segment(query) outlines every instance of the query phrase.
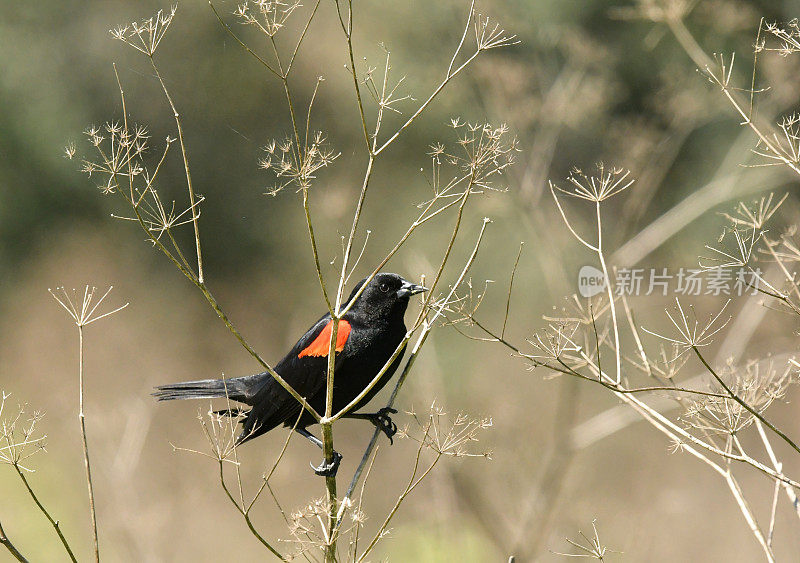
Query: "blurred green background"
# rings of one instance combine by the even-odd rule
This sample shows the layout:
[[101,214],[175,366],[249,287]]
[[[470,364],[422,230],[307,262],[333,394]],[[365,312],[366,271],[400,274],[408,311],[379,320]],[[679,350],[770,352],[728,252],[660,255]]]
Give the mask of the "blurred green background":
[[[122,210],[79,171],[81,156],[91,154],[82,130],[122,116],[112,63],[116,63],[133,119],[148,126],[155,146],[174,129],[169,110],[146,59],[109,35],[107,30],[169,6],[149,1],[59,2],[45,1],[0,5],[0,386],[17,401],[46,412],[47,454],[34,459],[32,480],[83,556],[90,552],[76,411],[76,333],[46,288],[114,285],[112,303],[131,302],[124,312],[87,330],[87,423],[95,468],[102,549],[111,561],[194,561],[257,556],[261,551],[217,486],[213,462],[173,451],[170,444],[203,448],[196,404],[156,405],[148,395],[153,384],[251,372],[257,368],[192,286],[127,223],[109,217]],[[796,181],[780,170],[741,167],[751,160],[752,138],[664,26],[629,17],[635,5],[612,1],[485,1],[476,7],[519,37],[520,44],[487,53],[456,80],[378,164],[361,225],[373,231],[358,273],[366,274],[403,232],[430,191],[419,169],[429,167],[428,145],[455,141],[448,120],[506,122],[521,141],[518,162],[506,176],[509,192],[490,194],[470,205],[456,258],[464,258],[484,216],[494,219],[472,274],[475,284],[496,280],[480,312],[492,323],[502,322],[505,288],[520,240],[526,242],[517,276],[508,333],[522,343],[573,287],[577,269],[592,260],[569,237],[546,190],[546,179],[561,180],[574,165],[587,169],[599,160],[631,169],[637,186],[609,206],[608,243],[611,252],[710,182],[725,180],[664,243],[635,259],[643,266],[695,266],[698,253],[722,230],[718,212],[759,191],[794,192],[783,210],[797,213]],[[692,458],[669,454],[663,436],[637,423],[579,450],[565,452],[572,428],[616,404],[606,392],[530,371],[501,348],[466,340],[447,327],[436,330],[399,402],[402,409],[425,409],[434,398],[447,409],[494,417],[494,427],[484,438],[494,460],[448,460],[404,505],[378,555],[396,561],[501,561],[516,553],[521,561],[557,559],[551,551],[570,551],[566,541],[597,518],[602,537],[628,561],[753,561],[761,554],[721,480]],[[275,180],[256,166],[267,141],[286,136],[289,126],[281,87],[222,30],[206,2],[182,2],[156,57],[183,120],[195,189],[206,197],[200,218],[207,282],[232,319],[266,359],[275,360],[323,310],[299,196],[287,188],[275,198],[263,195]],[[325,76],[312,115],[341,157],[320,175],[310,197],[325,273],[334,276],[341,237],[348,231],[365,161],[352,85],[344,69],[346,50],[332,2],[323,0],[291,80],[301,107],[306,107],[317,76]],[[396,78],[406,75],[403,92],[422,100],[441,78],[461,33],[468,2],[356,2],[356,57],[379,67],[386,44]],[[737,51],[739,83],[749,84],[752,46],[760,19],[785,21],[800,14],[797,1],[697,1],[686,23],[706,53]],[[63,554],[9,469],[0,473],[0,521],[19,547],[37,561],[55,561]],[[392,503],[410,469],[412,444],[401,442],[390,449],[382,441],[366,511],[373,526]],[[324,491],[306,468],[319,452],[294,441],[274,485],[291,511]],[[452,222],[452,216],[420,230],[387,268],[410,276],[431,275]],[[798,60],[769,55],[762,61],[758,76],[772,87],[761,108],[769,117],[798,109]],[[790,328],[766,323],[741,356],[795,349]],[[283,440],[276,434],[242,448],[243,472],[251,484]],[[348,476],[370,432],[365,425],[346,421],[336,435]],[[185,198],[182,163],[174,152],[159,181],[163,195]],[[266,507],[255,516],[271,537],[286,537],[280,515]],[[663,318],[663,301],[646,300],[638,311],[643,321]],[[771,485],[756,475],[745,474],[743,483],[771,499]],[[783,536],[775,549],[785,556],[800,551],[800,539]],[[790,407],[775,414],[791,430],[800,430]],[[221,0],[215,4],[230,24],[237,3]],[[262,37],[237,25],[242,36],[265,53]],[[307,7],[288,21],[293,35]],[[73,142],[77,158],[66,159],[63,148]]]

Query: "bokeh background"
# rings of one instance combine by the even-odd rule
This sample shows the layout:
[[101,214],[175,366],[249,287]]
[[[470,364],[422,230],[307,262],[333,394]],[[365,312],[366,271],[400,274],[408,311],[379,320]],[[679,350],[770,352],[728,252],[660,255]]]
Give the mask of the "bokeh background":
[[[260,557],[262,550],[219,490],[214,462],[170,447],[204,448],[196,403],[156,404],[148,394],[156,383],[254,372],[257,368],[198,293],[130,224],[109,217],[120,209],[79,172],[81,155],[90,153],[82,130],[121,117],[112,64],[116,62],[132,115],[160,140],[173,131],[170,113],[146,60],[107,33],[115,25],[148,16],[166,5],[149,1],[57,2],[3,2],[0,17],[0,386],[15,402],[46,413],[47,453],[33,458],[31,480],[84,559],[90,550],[77,413],[77,334],[47,288],[114,285],[110,304],[132,303],[122,313],[86,329],[87,422],[96,480],[101,549],[110,561],[198,561]],[[631,169],[638,184],[608,207],[607,243],[619,265],[694,267],[704,244],[717,238],[724,222],[716,213],[761,192],[792,193],[777,221],[789,221],[797,212],[796,181],[777,168],[743,168],[752,158],[753,138],[664,26],[631,17],[635,5],[620,1],[480,1],[479,9],[501,22],[521,43],[480,57],[389,152],[377,168],[361,225],[372,232],[359,272],[365,274],[404,230],[430,192],[420,168],[429,166],[428,145],[454,140],[449,118],[507,123],[520,140],[519,161],[506,177],[509,190],[473,202],[455,258],[465,257],[484,215],[493,219],[471,279],[495,280],[479,313],[488,323],[502,323],[506,286],[520,240],[526,242],[517,274],[507,334],[522,343],[575,288],[579,266],[594,262],[570,239],[546,190],[546,181],[563,179],[573,165],[588,169],[599,160]],[[565,540],[597,522],[603,541],[625,561],[753,561],[762,555],[721,479],[688,455],[670,454],[664,436],[615,410],[616,401],[600,388],[532,371],[499,346],[466,340],[449,327],[435,330],[399,400],[400,408],[424,411],[434,399],[448,410],[494,418],[481,446],[493,450],[492,460],[448,459],[405,503],[375,558],[396,561],[449,561],[558,560],[554,551],[571,552]],[[274,178],[257,168],[262,146],[289,130],[281,87],[223,32],[205,1],[184,1],[156,57],[183,119],[196,190],[206,197],[200,221],[208,284],[224,308],[264,357],[274,361],[323,310],[298,193],[263,196]],[[342,155],[318,180],[311,197],[322,260],[329,275],[349,224],[364,162],[343,41],[332,3],[325,0],[297,63],[292,87],[305,105],[318,75],[325,76],[314,110],[315,121]],[[405,91],[422,100],[441,77],[460,36],[467,2],[356,2],[356,49],[373,66],[382,62],[381,42],[391,50],[395,76],[406,75]],[[686,24],[707,53],[737,51],[739,83],[748,84],[754,38],[760,19],[785,21],[800,14],[796,1],[696,1]],[[17,545],[37,561],[56,561],[64,556],[46,522],[30,503],[11,468],[0,467],[0,520]],[[368,489],[367,526],[375,525],[394,501],[411,469],[413,444],[402,440],[389,449],[383,441]],[[307,466],[320,456],[309,444],[295,440],[272,484],[289,510],[324,493]],[[767,116],[791,112],[798,104],[798,60],[769,55],[760,63],[759,78],[772,87],[760,108]],[[409,276],[430,275],[452,223],[452,216],[420,230],[389,267]],[[731,353],[739,358],[796,350],[795,328],[786,319],[758,315],[752,334]],[[350,420],[337,426],[336,445],[345,457],[340,475],[350,474],[372,430]],[[275,434],[241,449],[245,482],[252,487],[284,438]],[[787,531],[793,517],[783,501],[778,512],[777,553],[789,561],[800,552],[800,539]],[[622,245],[672,209],[666,237],[641,251]],[[771,498],[770,482],[746,470],[741,482],[759,500],[753,507],[764,518]],[[176,199],[184,198],[181,162],[175,157],[167,162],[160,189]],[[660,325],[666,299],[633,300],[641,324]],[[280,515],[266,504],[254,517],[270,538],[287,537]],[[790,433],[800,433],[795,402],[774,407],[774,417]],[[220,0],[216,5],[231,23],[235,2]],[[241,34],[262,48],[261,38],[245,28]],[[65,159],[63,146],[76,145],[76,159]],[[604,435],[608,416],[621,427]]]

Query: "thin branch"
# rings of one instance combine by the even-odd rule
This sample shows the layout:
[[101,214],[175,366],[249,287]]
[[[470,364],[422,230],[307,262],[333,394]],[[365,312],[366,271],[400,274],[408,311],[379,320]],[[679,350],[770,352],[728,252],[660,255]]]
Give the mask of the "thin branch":
[[223,460],[218,460],[219,466],[219,474],[221,485],[231,503],[235,506],[237,510],[243,517],[248,527],[255,538],[271,552],[274,556],[283,561],[288,561],[288,559],[279,552],[257,531],[250,518],[248,511],[243,509],[236,500],[230,491],[225,481],[224,474],[224,467]]
[[441,92],[453,78],[459,74],[463,70],[480,54],[481,50],[477,50],[464,61],[455,71],[449,72],[446,76],[433,92],[405,122],[376,150],[371,152],[375,155],[380,154],[398,138],[406,128],[407,128],[417,119]]
[[518,253],[511,273],[507,295],[505,313],[501,333],[501,337],[505,336],[505,332],[510,310],[510,305],[513,286],[514,279],[521,255],[524,244],[522,241],[520,244]]
[[[424,344],[433,326],[433,319],[429,322],[424,322],[420,333],[410,353],[403,370],[393,390],[385,408],[392,408],[400,390],[418,357],[419,351]],[[381,430],[376,428],[371,439],[353,476],[343,502],[348,502],[352,497],[353,492],[372,453],[376,446]],[[489,221],[484,219],[477,241],[470,256],[456,281],[452,286],[448,295],[444,300],[444,304],[449,300],[463,281],[476,257],[484,232]],[[444,306],[442,305],[434,318],[440,314]],[[338,519],[337,526],[341,524],[342,514]]]
[[93,482],[92,479],[87,436],[85,423],[84,400],[84,372],[83,368],[84,362],[83,325],[78,325],[79,339],[79,418],[82,443],[89,504],[93,537],[95,561],[99,563],[99,544]]
[[[356,559],[356,563],[360,563],[372,550],[383,535],[391,520],[393,518],[403,501],[430,472],[436,466],[442,455],[439,451],[430,464],[418,478],[417,476],[419,469],[421,457],[421,453],[425,443],[424,437],[420,442],[416,455],[412,473],[406,486],[393,507],[378,530],[370,543],[361,555]],[[425,430],[426,437],[430,430],[430,422]]]
[[176,123],[179,142],[183,159],[185,174],[192,212],[192,221],[194,230],[197,259],[198,277],[198,281],[202,284],[204,280],[203,265],[200,238],[198,221],[199,215],[196,198],[193,186],[184,139],[182,125],[179,114],[176,108],[156,65],[152,53],[149,59],[171,109]]
[[447,76],[449,76],[455,63],[455,61],[465,41],[474,13],[475,0],[471,0],[470,8],[469,8],[467,21],[464,27],[464,30],[459,43],[452,57],[446,73]]
[[[617,388],[614,379],[603,372],[599,372],[603,379],[600,383],[597,377],[591,377],[581,374],[562,362],[562,368],[548,364],[542,364],[539,359],[523,352],[516,346],[506,340],[495,337],[494,340],[514,351],[517,356],[542,367],[563,373],[573,375],[585,380],[601,384],[609,389],[621,400],[630,406],[654,426],[672,438],[676,439],[680,446],[685,449],[693,444],[707,451],[727,459],[744,463],[753,467],[771,478],[776,479],[792,487],[800,489],[800,483],[773,469],[745,454],[737,455],[723,450],[698,438],[667,418],[655,409],[635,396],[640,392],[653,390],[680,391],[706,396],[707,392],[669,387],[663,388],[654,387],[638,389],[627,389],[621,386]],[[581,353],[581,359],[597,373],[597,367],[591,359],[585,353]],[[471,320],[484,331],[490,331],[472,318]],[[727,394],[721,398],[731,398]]]
[[73,563],[77,563],[77,560],[67,540],[61,530],[59,522],[54,519],[40,501],[30,485],[27,479],[18,465],[12,465],[24,484],[29,494],[41,512],[42,512],[53,527],[69,557]]
[[759,412],[738,396],[725,382],[708,363],[702,355],[696,345],[691,347],[693,351],[707,370],[723,388],[727,392],[731,398],[776,434],[796,451],[800,454],[800,447],[780,430],[771,423]]
[[301,45],[305,37],[313,19],[322,0],[317,0],[311,13],[306,23],[296,44],[286,68],[285,72],[285,76],[288,76],[292,68]]
[[[131,206],[137,222],[149,241],[169,259],[183,275],[201,291],[209,304],[235,337],[250,355],[291,395],[318,421],[322,417],[304,398],[269,365],[247,341],[229,319],[207,287],[192,270],[183,265],[163,244],[150,230],[140,213],[139,207],[133,204],[122,191],[118,191]],[[124,127],[128,130],[128,124],[124,92],[118,79],[118,84],[123,111]],[[134,176],[129,173],[130,182]]]
[[229,25],[223,20],[213,4],[213,2],[209,1],[209,5],[214,13],[219,23],[236,42],[273,74],[278,78],[282,78],[282,74],[276,70],[266,61],[256,53],[249,48],[235,33]]
[[15,559],[23,563],[28,563],[28,561],[22,554],[14,545],[8,537],[2,527],[2,525],[0,522],[0,545],[4,545]]
[[[770,459],[776,471],[780,473],[782,470],[782,465],[778,460],[760,421],[756,419],[755,423],[756,427]],[[800,501],[794,488],[782,481],[782,484],[788,499],[796,515],[800,518]]]
[[[349,59],[350,63],[350,73],[353,79],[353,85],[358,107],[364,139],[368,153],[372,156],[375,152],[370,148],[369,136],[367,128],[365,112],[356,69],[354,59],[354,52],[352,39],[353,27],[353,19],[352,0],[348,0],[348,20],[346,26],[341,19],[341,11],[340,18],[346,39]],[[336,0],[337,10],[339,9],[339,0]]]

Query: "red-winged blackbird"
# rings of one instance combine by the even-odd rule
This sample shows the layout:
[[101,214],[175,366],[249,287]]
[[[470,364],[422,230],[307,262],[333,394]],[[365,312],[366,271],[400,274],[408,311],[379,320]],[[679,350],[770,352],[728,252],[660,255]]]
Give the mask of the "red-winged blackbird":
[[[333,411],[337,413],[359,395],[389,359],[406,334],[404,319],[410,296],[427,290],[392,273],[378,273],[371,281],[339,322],[337,333],[334,379]],[[300,414],[302,407],[268,372],[243,377],[194,381],[158,386],[154,395],[159,400],[214,398],[226,397],[249,406],[250,410],[234,409],[219,412],[233,416],[244,415],[242,432],[237,438],[237,444],[241,444],[282,424],[289,427],[295,425],[298,432],[321,448],[323,443],[305,428],[317,422],[307,410]],[[318,412],[325,412],[327,363],[332,326],[331,314],[325,314],[304,334],[274,369],[300,395]],[[391,439],[397,428],[389,416],[395,409],[382,409],[375,413],[354,413],[371,399],[391,378],[402,360],[402,352],[373,388],[346,416],[369,420],[379,428]],[[342,456],[334,451],[334,462],[314,468],[316,473],[322,475],[335,475]],[[366,280],[361,280],[348,299],[349,303]]]

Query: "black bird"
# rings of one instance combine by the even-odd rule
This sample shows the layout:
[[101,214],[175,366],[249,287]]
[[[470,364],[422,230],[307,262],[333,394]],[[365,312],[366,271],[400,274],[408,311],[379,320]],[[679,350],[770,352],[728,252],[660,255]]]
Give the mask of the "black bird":
[[[333,411],[339,412],[361,393],[389,359],[406,334],[404,319],[410,296],[425,291],[424,287],[411,283],[394,273],[379,273],[371,280],[338,324],[334,378]],[[241,444],[265,433],[281,424],[291,427],[298,423],[295,430],[321,448],[323,443],[306,429],[317,421],[307,410],[301,414],[302,406],[267,372],[242,377],[194,381],[158,386],[154,395],[159,400],[219,398],[225,397],[251,407],[247,409],[232,409],[218,412],[232,416],[242,415],[243,428],[235,443]],[[276,372],[319,413],[325,412],[327,363],[332,326],[331,314],[325,314],[304,334],[280,362],[273,366]],[[380,380],[346,416],[369,420],[391,439],[397,429],[389,416],[397,410],[384,408],[374,413],[357,413],[391,378],[403,358],[401,352]],[[342,456],[336,451],[330,464],[324,462],[313,470],[320,475],[335,475]],[[358,283],[347,300],[349,304],[366,279]]]

